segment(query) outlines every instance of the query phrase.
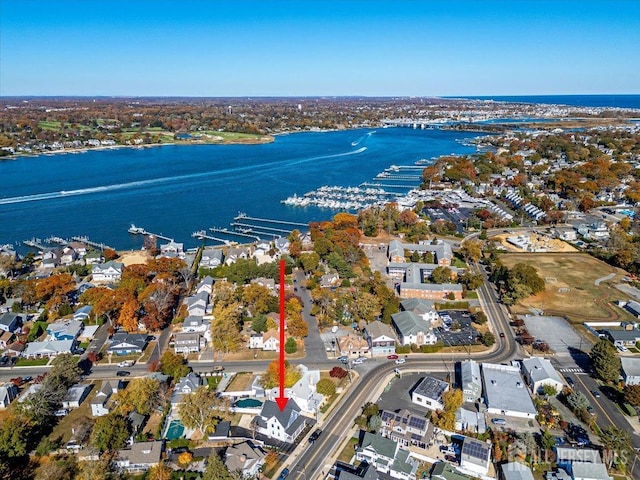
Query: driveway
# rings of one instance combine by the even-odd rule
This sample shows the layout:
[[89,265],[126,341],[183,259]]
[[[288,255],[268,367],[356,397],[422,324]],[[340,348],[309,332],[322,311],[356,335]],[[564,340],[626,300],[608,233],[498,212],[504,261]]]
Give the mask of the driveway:
[[304,307],[302,311],[303,319],[308,323],[309,331],[308,335],[304,340],[306,357],[305,362],[311,365],[322,362],[326,362],[327,358],[326,349],[325,345],[321,337],[316,317],[311,315],[312,301],[310,293],[303,285],[306,279],[302,270],[296,269],[293,273],[294,282],[297,288],[297,294],[302,299]]

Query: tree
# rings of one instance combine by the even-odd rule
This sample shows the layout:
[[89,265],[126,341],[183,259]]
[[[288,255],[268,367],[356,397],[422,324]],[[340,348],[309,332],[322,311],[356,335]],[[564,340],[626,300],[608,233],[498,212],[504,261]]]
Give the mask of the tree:
[[327,396],[331,396],[335,394],[336,390],[335,384],[330,378],[325,378],[318,381],[316,385],[316,391],[321,394]]
[[176,354],[170,350],[166,350],[161,357],[161,372],[164,374],[176,379],[186,376],[190,370],[186,363],[185,359],[181,356]]
[[78,364],[78,360],[68,353],[64,353],[56,356],[51,363],[51,367],[43,383],[43,388],[55,387],[61,385],[67,388],[79,381],[82,371]]
[[238,350],[241,344],[241,336],[239,327],[241,307],[239,303],[235,302],[227,304],[219,303],[214,307],[213,314],[214,320],[212,323],[211,328],[213,339],[213,343],[216,349],[227,352],[233,352]]
[[555,387],[554,386],[549,384],[546,384],[542,386],[542,390],[543,394],[549,397],[552,397],[557,395],[557,391]]
[[462,404],[463,402],[463,394],[461,389],[450,389],[442,395],[443,408],[445,412],[451,412],[455,413]]
[[7,415],[0,424],[0,459],[23,457],[28,453],[27,449],[31,428],[31,424],[27,419],[20,415],[12,412]]
[[302,318],[302,315],[296,315],[288,319],[287,324],[287,330],[290,335],[294,337],[300,338],[307,337],[309,329],[307,322]]
[[612,465],[619,469],[625,469],[628,459],[632,458],[631,445],[631,438],[629,432],[616,426],[610,426],[602,429],[600,436],[602,444],[605,449],[605,456],[609,469]]
[[[161,461],[160,463],[150,468],[146,476],[146,480],[170,480],[172,475],[173,470],[167,466]],[[183,455],[188,456],[192,459],[192,454],[188,452],[184,452],[179,455],[178,459],[180,463],[186,465],[191,462],[182,463]]]
[[624,401],[628,403],[633,406],[640,406],[640,385],[625,385],[623,393],[624,395]]
[[296,352],[297,350],[297,344],[294,338],[293,337],[289,337],[286,342],[285,345],[285,352],[288,354],[292,354]]
[[481,325],[485,324],[488,320],[486,315],[483,311],[479,311],[473,314],[473,321],[478,324]]
[[110,476],[111,468],[109,456],[103,456],[96,460],[90,460],[78,462],[78,471],[74,480],[107,480]]
[[551,450],[555,445],[556,440],[554,436],[550,431],[545,429],[542,434],[540,438],[540,443],[541,447],[545,450]]
[[621,364],[620,359],[617,355],[616,350],[612,343],[603,338],[598,341],[592,348],[590,354],[589,353],[593,365],[593,369],[596,376],[607,383],[618,381],[617,380],[620,374]]
[[578,391],[572,391],[566,398],[566,402],[569,407],[574,413],[583,410],[587,409],[590,405],[589,401],[585,395]]
[[320,256],[315,252],[310,252],[306,253],[302,253],[299,257],[299,263],[302,267],[304,271],[308,274],[314,271],[318,268],[320,260]]
[[182,465],[187,465],[191,463],[193,459],[193,454],[190,452],[186,451],[179,454],[178,458],[178,462]]
[[209,389],[205,386],[201,386],[189,395],[185,395],[178,409],[178,414],[181,421],[187,428],[197,429],[203,433],[210,427],[215,427],[219,420],[223,420],[229,417],[229,406],[228,399],[224,397],[218,397],[215,391]]
[[133,332],[138,331],[138,313],[139,305],[137,300],[132,297],[125,302],[120,310],[120,313],[118,317],[117,323],[123,327],[129,333]]
[[130,383],[126,389],[122,390],[117,393],[118,405],[118,411],[123,414],[127,414],[131,411],[134,410],[143,415],[149,415],[158,403],[158,395],[160,387],[159,381],[152,378],[135,378]]
[[479,261],[482,256],[482,246],[483,242],[480,240],[476,240],[472,239],[464,242],[461,246],[460,252],[463,256],[467,262],[475,262]]
[[109,451],[115,451],[121,449],[125,446],[130,434],[130,428],[129,423],[125,417],[116,413],[110,413],[98,418],[95,423],[90,438],[90,444],[100,452]]
[[461,283],[469,290],[475,290],[479,288],[484,284],[484,280],[481,274],[477,273],[467,270],[460,278]]
[[248,310],[254,315],[267,313],[270,309],[270,301],[272,296],[269,290],[266,286],[255,283],[247,285],[244,289],[243,299]]
[[252,320],[251,325],[252,330],[258,333],[262,333],[267,331],[267,317],[263,313],[258,315],[254,316]]
[[202,480],[235,480],[224,463],[221,458],[218,454],[214,452],[207,459],[207,465],[205,470],[202,476]]
[[369,419],[369,420],[367,424],[367,430],[370,432],[377,433],[380,428],[381,428],[382,424],[382,420],[380,416],[378,415],[372,415]]
[[434,269],[432,274],[432,278],[433,282],[439,284],[450,283],[452,280],[452,271],[449,267],[443,266],[439,266]]
[[494,345],[495,343],[495,336],[490,332],[486,332],[482,334],[481,339],[482,342],[484,346],[490,347]]
[[[279,375],[280,369],[278,360],[274,360],[269,365],[267,371],[261,378],[261,383],[264,388],[268,389],[273,388],[279,385]],[[294,366],[285,360],[285,387],[288,388],[292,387],[301,377],[300,371]]]
[[35,471],[35,475],[34,480],[72,480],[74,477],[76,466],[75,456],[72,455],[68,456],[46,457],[40,460],[40,465]]

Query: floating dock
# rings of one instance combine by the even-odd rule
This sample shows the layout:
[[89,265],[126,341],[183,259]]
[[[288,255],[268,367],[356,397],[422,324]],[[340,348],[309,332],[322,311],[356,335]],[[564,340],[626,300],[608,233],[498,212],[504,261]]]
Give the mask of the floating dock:
[[271,223],[297,226],[308,227],[308,224],[297,222],[286,221],[280,220],[270,219],[248,216],[246,213],[240,212],[234,219],[235,221],[244,220],[255,221],[267,223]]
[[147,231],[142,227],[137,227],[133,224],[131,224],[131,227],[127,231],[131,234],[137,235],[136,234],[153,236],[170,242],[174,242],[174,239],[163,235],[162,234],[158,234]]

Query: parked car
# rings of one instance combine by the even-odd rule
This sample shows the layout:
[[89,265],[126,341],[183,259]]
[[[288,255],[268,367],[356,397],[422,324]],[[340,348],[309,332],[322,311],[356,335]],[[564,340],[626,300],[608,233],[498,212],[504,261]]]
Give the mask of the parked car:
[[503,418],[494,418],[490,421],[494,424],[497,425],[506,425],[506,420]]
[[54,416],[61,417],[68,415],[69,411],[68,409],[59,409],[53,412]]
[[322,431],[323,430],[317,429],[310,435],[309,440],[310,443],[314,443],[322,433]]
[[6,365],[8,363],[9,359],[10,358],[6,356],[2,356],[0,359],[0,365]]
[[134,365],[134,362],[132,361],[122,361],[117,364],[118,367],[130,367]]
[[399,358],[395,360],[395,363],[398,364],[403,364],[407,361],[406,360],[405,358]]
[[121,370],[116,372],[116,376],[123,377],[131,375],[129,371],[123,371]]
[[392,354],[387,356],[387,359],[392,360],[398,359],[398,355],[394,354]]
[[348,363],[348,357],[346,356],[340,356],[338,359],[341,363],[346,364]]
[[595,398],[599,398],[600,396],[600,392],[597,390],[593,390],[592,393]]
[[284,469],[283,469],[278,478],[278,480],[283,480],[287,478],[289,474],[289,470],[290,469],[286,468]]

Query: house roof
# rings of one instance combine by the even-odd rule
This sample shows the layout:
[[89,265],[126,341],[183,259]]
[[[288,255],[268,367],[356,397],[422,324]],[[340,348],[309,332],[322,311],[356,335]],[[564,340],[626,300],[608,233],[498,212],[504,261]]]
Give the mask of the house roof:
[[385,324],[377,320],[366,325],[365,329],[369,337],[375,340],[376,339],[382,336],[386,336],[391,338],[391,339],[395,340],[395,335],[392,329],[389,325]]
[[84,398],[91,386],[86,384],[77,384],[70,387],[67,392],[62,402],[80,402]]
[[456,469],[449,463],[444,461],[441,461],[434,464],[431,473],[431,478],[436,477],[440,479],[451,480],[468,480],[473,478],[460,472]]
[[82,329],[84,324],[78,320],[64,320],[49,324],[47,327],[47,333],[53,336],[68,335],[76,338]]
[[130,449],[122,450],[118,450],[118,461],[128,461],[130,465],[151,465],[159,463],[162,451],[163,442],[159,441],[155,441],[151,442],[142,442],[133,444]]
[[556,459],[557,463],[577,462],[602,463],[601,457],[599,451],[595,449],[587,448],[563,447],[556,447]]
[[483,466],[487,465],[490,458],[492,445],[489,443],[480,441],[470,437],[465,437],[463,443],[461,451],[461,460]]
[[186,376],[181,378],[177,384],[175,385],[174,392],[179,392],[186,390],[193,391],[204,384],[203,379],[198,375],[193,372],[189,372]]
[[266,454],[260,447],[256,446],[250,441],[246,441],[227,448],[225,455],[225,464],[230,472],[241,471],[247,469],[251,469],[256,463],[260,462],[265,458]]
[[190,333],[175,333],[175,346],[186,344],[191,344],[195,343],[197,345],[199,342],[200,334],[196,332]]
[[448,383],[433,377],[426,376],[417,384],[412,393],[415,393],[434,400],[441,401],[442,395],[449,387]]
[[113,385],[108,381],[104,381],[100,389],[93,398],[90,403],[97,405],[103,405],[106,401],[113,393]]
[[18,319],[21,320],[22,316],[16,313],[10,312],[6,312],[1,315],[0,316],[0,325],[2,325],[8,328],[8,327]]
[[561,383],[563,383],[559,375],[548,359],[537,357],[532,357],[527,359],[522,360],[522,368],[530,377],[533,382],[536,382],[548,380],[552,380]]
[[473,360],[469,359],[464,361],[460,363],[461,379],[461,383],[463,388],[468,385],[478,385],[481,389],[482,382],[479,364]]
[[82,317],[89,316],[91,312],[93,307],[90,305],[86,305],[81,307],[74,313],[74,318],[78,317]]
[[398,446],[396,442],[388,438],[382,436],[378,434],[374,434],[369,432],[364,432],[359,450],[363,450],[369,448],[375,451],[377,455],[391,459],[395,457]]
[[95,264],[92,268],[92,273],[101,273],[110,269],[113,269],[120,273],[121,273],[124,266],[124,264],[119,262],[110,261],[100,264]]
[[408,283],[402,282],[400,286],[402,290],[403,289],[416,289],[428,291],[441,292],[449,292],[462,291],[462,286],[459,284],[453,284],[449,283],[441,284],[415,283]]
[[26,348],[23,353],[24,356],[41,355],[54,355],[60,353],[66,353],[70,352],[74,342],[74,340],[51,340],[53,341],[33,342],[28,343]]
[[482,363],[482,371],[484,382],[484,391],[486,398],[488,407],[494,409],[519,412],[536,415],[537,412],[529,395],[528,389],[524,388],[524,381],[521,376],[518,368],[512,366]]
[[203,287],[209,286],[209,287],[213,286],[214,280],[213,278],[207,275],[208,276],[203,277],[201,281],[197,284],[196,290],[200,290]]
[[595,463],[577,462],[572,465],[573,479],[589,479],[608,480],[611,478],[608,473],[605,465],[601,463]]
[[501,465],[504,480],[534,480],[531,470],[528,466],[518,462],[509,462]]
[[402,336],[417,334],[420,332],[427,332],[430,330],[431,326],[430,322],[423,319],[413,312],[408,311],[396,313],[391,315],[393,323],[395,324],[396,328]]
[[356,350],[360,350],[364,349],[368,350],[369,346],[368,342],[363,338],[357,335],[349,334],[344,336],[338,337],[338,341],[339,347],[341,351]]
[[637,341],[640,337],[640,330],[632,329],[634,330],[615,330],[610,329],[604,330],[613,340],[614,342],[618,341],[627,342],[632,342]]
[[137,348],[141,350],[146,346],[148,336],[145,334],[132,334],[124,332],[118,332],[113,335],[111,344],[107,350],[115,350],[130,349]]
[[620,356],[622,370],[626,376],[640,376],[640,358]]
[[428,313],[434,309],[435,302],[428,300],[411,298],[413,299],[406,299],[401,301],[400,304],[403,310],[408,311],[412,311],[417,314],[421,314]]
[[302,424],[305,422],[305,418],[299,414],[301,410],[294,399],[290,398],[287,403],[285,409],[281,411],[275,401],[268,400],[264,402],[261,413],[256,418],[260,426],[265,426],[267,420],[275,417],[284,428],[286,433],[290,435],[294,433],[298,428]]
[[378,475],[373,465],[369,464],[365,462],[358,467],[354,472],[344,469],[340,469],[336,471],[336,480],[378,480]]

